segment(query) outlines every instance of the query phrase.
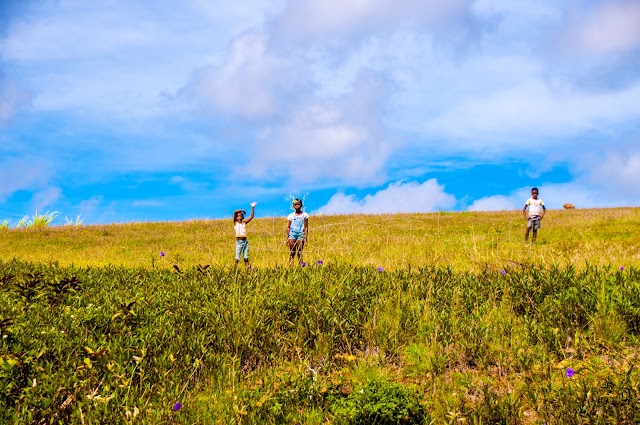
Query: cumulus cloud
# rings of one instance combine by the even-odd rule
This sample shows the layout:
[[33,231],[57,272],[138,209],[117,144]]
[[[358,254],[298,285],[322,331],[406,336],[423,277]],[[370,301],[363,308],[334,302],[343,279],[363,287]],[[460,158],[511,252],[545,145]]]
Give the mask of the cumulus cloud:
[[188,179],[182,176],[173,176],[169,181],[170,184],[179,186],[183,190],[189,192],[200,192],[205,190],[208,188],[209,184],[205,182],[195,182]]
[[27,91],[20,88],[15,84],[0,78],[0,124],[10,120],[17,110],[30,104],[31,100],[31,94]]
[[438,184],[437,179],[430,179],[423,183],[413,182],[397,182],[389,184],[386,188],[360,199],[353,195],[338,193],[331,197],[327,203],[316,211],[323,214],[355,214],[360,213],[369,214],[392,213],[428,212],[452,209],[456,203],[456,199],[453,195],[446,193],[444,186]]
[[158,200],[138,200],[131,203],[132,207],[138,208],[145,207],[152,207],[154,208],[159,207],[163,207],[167,204],[166,203]]
[[473,211],[502,211],[518,209],[518,205],[513,197],[509,197],[504,195],[492,195],[474,201],[466,210]]
[[206,68],[186,90],[190,94],[194,95],[216,110],[225,113],[250,119],[268,118],[279,114],[286,103],[308,89],[304,80],[304,64],[290,57],[269,50],[264,33],[244,33],[234,40],[224,63],[221,66]]
[[640,81],[628,88],[597,93],[588,93],[560,83],[555,86],[551,86],[539,78],[526,81],[521,81],[510,87],[497,87],[482,97],[476,96],[461,98],[458,103],[448,105],[443,111],[426,122],[424,126],[424,132],[444,137],[457,139],[459,145],[467,150],[483,149],[488,146],[500,150],[511,147],[527,150],[536,150],[546,144],[557,145],[557,138],[569,138],[574,135],[594,131],[607,132],[612,125],[617,125],[640,118]]
[[51,172],[49,164],[41,159],[25,157],[26,158],[11,158],[0,162],[0,181],[3,183],[0,186],[0,202],[4,201],[14,193],[20,190],[33,190],[38,191],[47,187]]
[[626,152],[609,152],[593,164],[588,170],[588,181],[592,184],[607,188],[607,192],[612,195],[626,197],[640,195],[640,152],[636,151]]
[[437,0],[426,0],[420,1],[406,0],[311,0],[302,2],[290,0],[282,11],[273,22],[273,30],[277,38],[301,41],[330,38],[338,36],[347,37],[365,32],[380,30],[411,24],[434,27],[464,15],[471,2],[467,0],[453,0],[444,2]]
[[36,210],[41,210],[45,208],[50,208],[59,200],[62,195],[62,190],[58,187],[48,187],[38,191],[34,194],[31,202]]
[[640,2],[633,0],[610,0],[599,2],[586,13],[579,13],[572,17],[572,22],[569,29],[569,39],[584,52],[600,54],[631,51],[640,48]]
[[79,205],[79,208],[82,214],[82,215],[89,216],[95,213],[98,209],[104,202],[104,197],[101,195],[94,195],[89,198],[90,199],[82,200]]
[[0,45],[0,56],[20,71],[34,69],[38,72],[24,72],[22,77],[34,91],[34,110],[73,113],[95,121],[112,123],[117,120],[119,125],[132,119],[143,120],[162,119],[166,113],[167,93],[175,93],[195,70],[212,62],[227,45],[230,39],[250,26],[259,24],[269,4],[268,0],[249,0],[236,4],[222,2],[215,5],[215,14],[211,6],[199,0],[184,0],[177,9],[173,1],[159,0],[151,6],[116,0],[108,3],[96,2],[84,3],[45,0],[37,2],[39,6],[25,10],[26,19],[11,20],[7,35]]
[[375,181],[384,177],[380,172],[388,156],[390,147],[383,128],[380,107],[382,100],[390,90],[385,81],[372,74],[363,74],[358,80],[352,92],[334,102],[315,103],[300,105],[298,110],[291,111],[292,115],[290,119],[280,124],[267,127],[261,134],[248,168],[242,171],[254,176],[265,177],[269,175],[294,177],[297,182],[310,182],[322,178],[354,184]]

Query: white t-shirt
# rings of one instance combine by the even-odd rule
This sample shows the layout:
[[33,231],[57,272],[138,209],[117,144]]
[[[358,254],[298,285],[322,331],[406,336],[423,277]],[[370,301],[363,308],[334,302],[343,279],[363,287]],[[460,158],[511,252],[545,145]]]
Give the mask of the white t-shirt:
[[535,216],[540,216],[542,212],[544,206],[544,202],[540,199],[536,199],[530,198],[526,201],[525,206],[529,206],[529,215],[530,217]]
[[302,214],[298,215],[294,212],[293,212],[288,215],[287,219],[291,222],[290,229],[290,234],[298,235],[302,235],[304,228],[304,222],[309,218],[309,214],[302,212]]
[[234,225],[236,236],[237,237],[245,237],[247,236],[246,229],[246,225],[247,224],[243,223],[236,222]]

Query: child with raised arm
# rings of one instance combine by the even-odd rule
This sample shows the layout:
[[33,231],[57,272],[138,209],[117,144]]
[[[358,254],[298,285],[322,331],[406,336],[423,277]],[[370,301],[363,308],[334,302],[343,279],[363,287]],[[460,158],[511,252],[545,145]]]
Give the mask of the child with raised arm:
[[295,211],[287,216],[288,223],[287,228],[287,237],[285,244],[289,247],[290,251],[289,264],[292,264],[295,257],[297,256],[299,262],[301,262],[305,242],[308,240],[308,222],[309,216],[306,212],[302,211],[303,205],[299,198],[294,199],[292,205]]
[[234,226],[236,238],[235,261],[236,266],[237,266],[242,255],[244,258],[245,267],[250,268],[249,259],[249,247],[247,239],[246,226],[254,217],[256,202],[251,202],[251,212],[249,217],[245,219],[245,210],[241,209],[235,210],[233,214],[234,220]]
[[[538,188],[535,187],[531,189],[531,197],[526,202],[522,210],[524,218],[528,220],[525,236],[525,243],[529,242],[528,241],[530,231],[533,230],[532,235],[532,243],[535,243],[537,235],[537,231],[540,227],[540,222],[544,216],[546,211],[546,208],[543,201],[538,198]],[[527,208],[529,208],[528,215],[527,212]]]

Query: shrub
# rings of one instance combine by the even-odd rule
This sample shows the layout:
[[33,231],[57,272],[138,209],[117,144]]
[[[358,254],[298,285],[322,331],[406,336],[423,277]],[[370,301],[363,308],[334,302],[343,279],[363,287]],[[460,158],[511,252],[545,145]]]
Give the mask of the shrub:
[[378,424],[382,425],[401,424],[423,424],[426,420],[426,411],[416,391],[397,383],[379,379],[370,379],[366,384],[356,389],[345,397],[340,393],[335,393],[333,397],[334,401],[333,410],[339,422],[343,421],[347,424],[359,425]]

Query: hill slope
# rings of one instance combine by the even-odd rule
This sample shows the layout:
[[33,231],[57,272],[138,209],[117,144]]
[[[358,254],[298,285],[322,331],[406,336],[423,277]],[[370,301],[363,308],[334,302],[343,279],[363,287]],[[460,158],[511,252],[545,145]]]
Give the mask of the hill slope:
[[[478,269],[486,266],[498,268],[505,264],[528,262],[591,264],[640,265],[640,207],[584,210],[549,210],[544,220],[536,246],[525,246],[523,236],[526,222],[519,211],[429,213],[417,214],[323,216],[311,216],[309,241],[305,250],[306,260],[312,262],[322,259],[326,263],[340,263],[391,268],[417,267],[429,265],[449,265],[464,269]],[[234,239],[231,219],[180,221],[123,224],[51,227],[38,229],[8,229],[0,236],[0,258],[40,262],[58,261],[61,265],[94,266],[113,264],[135,267],[170,267],[174,264],[185,266],[200,264],[233,265]],[[257,218],[248,225],[251,262],[259,268],[287,264],[288,252],[284,245],[286,218]]]

